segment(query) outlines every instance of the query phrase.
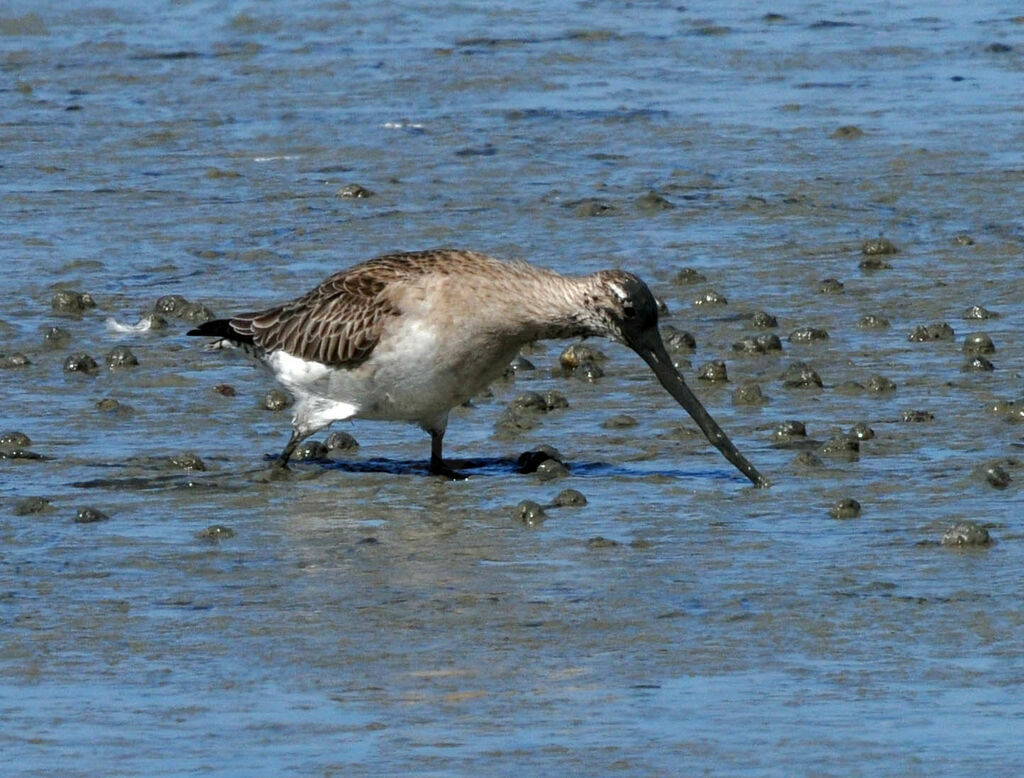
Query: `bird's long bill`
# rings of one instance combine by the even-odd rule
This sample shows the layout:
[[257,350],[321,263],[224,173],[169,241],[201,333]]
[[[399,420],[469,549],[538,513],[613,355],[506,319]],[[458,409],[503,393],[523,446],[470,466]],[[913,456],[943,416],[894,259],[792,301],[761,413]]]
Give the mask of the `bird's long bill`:
[[656,330],[652,333],[645,333],[638,342],[629,344],[651,368],[664,388],[670,393],[691,416],[711,443],[741,472],[756,486],[767,487],[770,483],[739,451],[718,424],[710,415],[686,383],[674,366]]

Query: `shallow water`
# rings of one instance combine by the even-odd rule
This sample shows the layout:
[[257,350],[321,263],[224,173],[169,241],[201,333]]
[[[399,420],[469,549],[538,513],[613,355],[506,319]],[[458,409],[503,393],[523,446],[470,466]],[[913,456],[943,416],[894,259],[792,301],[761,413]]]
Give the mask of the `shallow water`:
[[[42,460],[0,459],[0,750],[17,774],[475,774],[1010,775],[1020,771],[1024,634],[1020,417],[990,405],[1021,398],[1024,320],[1021,93],[1024,24],[1012,4],[774,4],[770,18],[742,3],[390,4],[384,9],[353,4],[109,3],[80,6],[12,2],[0,12],[1,354],[24,353],[31,365],[0,370],[0,431],[23,431]],[[699,436],[636,356],[613,344],[595,344],[611,357],[598,383],[551,376],[563,343],[527,354],[537,366],[453,414],[445,446],[474,476],[456,484],[422,477],[428,437],[388,423],[343,425],[362,445],[342,464],[302,463],[288,481],[265,479],[266,459],[287,441],[288,414],[259,407],[273,381],[240,357],[204,351],[175,317],[162,332],[116,333],[104,320],[133,324],[164,294],[180,294],[223,315],[299,295],[330,272],[380,252],[458,244],[575,273],[620,265],[646,278],[671,311],[663,322],[695,333],[690,381],[718,421],[774,486],[754,490]],[[821,468],[798,463],[801,447],[776,445],[775,425],[798,418],[819,443],[861,421],[875,430],[854,461],[821,455]],[[505,405],[520,391],[561,390],[571,403],[512,439],[495,433]],[[732,351],[758,309],[777,315],[784,352],[750,357]],[[540,444],[556,445],[570,465],[570,477],[549,483],[514,471],[517,455]],[[524,498],[545,504],[570,486],[586,494],[587,506],[551,509],[540,527],[518,524],[511,509]],[[963,551],[937,545],[946,527],[965,519],[986,525],[996,544]],[[991,335],[993,372],[961,372],[966,334]],[[861,241],[883,235],[899,247],[884,270],[861,270]],[[50,301],[58,287],[91,293],[98,306],[79,315],[56,315]],[[786,389],[780,375],[799,359],[821,374],[822,389]],[[914,326],[949,322],[954,340],[909,343]],[[101,364],[95,375],[65,374],[64,358],[84,350]],[[736,405],[731,394],[743,381],[758,381],[768,403]],[[697,367],[724,358],[730,383],[695,381]],[[109,371],[102,356],[126,344],[141,364]],[[1004,458],[1010,485],[994,489],[978,469]],[[861,502],[860,517],[838,522],[828,511],[843,496]],[[793,343],[787,335],[804,326],[828,330],[825,342]],[[33,495],[51,500],[50,511],[19,516],[14,508]],[[207,470],[185,473],[170,458],[194,451]],[[70,332],[70,342],[50,349],[42,336],[54,324]],[[856,389],[878,374],[897,384],[890,394]],[[694,287],[672,283],[684,265],[708,278]],[[692,304],[709,287],[729,299],[723,307]],[[981,322],[961,318],[975,303],[1002,314]],[[74,523],[84,505],[108,514],[108,522]],[[212,524],[235,531],[218,542],[195,537]],[[353,182],[375,193],[365,200],[336,195]],[[622,430],[601,426],[623,412],[640,422]],[[865,314],[887,317],[888,329],[860,329]],[[610,207],[602,217],[580,215],[589,199]],[[839,295],[818,292],[828,277],[845,284]],[[930,411],[930,421],[902,421],[909,410]],[[654,190],[673,207],[640,200]]]

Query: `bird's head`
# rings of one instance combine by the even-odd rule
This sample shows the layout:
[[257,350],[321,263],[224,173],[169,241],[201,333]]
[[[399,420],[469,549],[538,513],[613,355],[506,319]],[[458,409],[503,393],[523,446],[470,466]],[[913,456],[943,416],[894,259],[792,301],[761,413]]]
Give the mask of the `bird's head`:
[[658,304],[647,285],[635,275],[621,270],[605,270],[595,274],[595,292],[591,303],[594,316],[595,333],[627,345],[636,350],[636,344],[654,338],[660,342],[658,331]]
[[603,336],[624,344],[636,352],[651,368],[662,385],[692,417],[712,444],[718,448],[726,458],[756,485],[765,486],[769,483],[738,450],[696,397],[674,365],[664,345],[658,329],[658,303],[646,284],[633,274],[619,270],[605,270],[595,274],[593,291],[587,302],[590,334]]

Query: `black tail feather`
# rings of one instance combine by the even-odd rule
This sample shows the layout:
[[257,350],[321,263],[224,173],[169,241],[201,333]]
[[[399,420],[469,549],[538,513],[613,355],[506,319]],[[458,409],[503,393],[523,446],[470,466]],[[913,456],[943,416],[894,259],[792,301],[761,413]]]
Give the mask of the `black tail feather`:
[[202,323],[196,328],[185,333],[190,336],[201,336],[222,338],[234,343],[252,345],[254,341],[252,336],[240,333],[231,326],[231,320],[227,319],[216,319]]

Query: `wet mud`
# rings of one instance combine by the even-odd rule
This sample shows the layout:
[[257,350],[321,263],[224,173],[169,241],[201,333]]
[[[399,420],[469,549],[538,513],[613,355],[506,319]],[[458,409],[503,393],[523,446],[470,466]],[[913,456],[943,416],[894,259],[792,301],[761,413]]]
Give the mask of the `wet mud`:
[[[1024,467],[1024,234],[1019,103],[1024,24],[1003,3],[944,4],[938,9],[782,2],[767,15],[742,3],[543,4],[429,5],[56,5],[15,1],[0,8],[3,293],[0,305],[0,753],[24,775],[284,774],[405,775],[579,774],[601,775],[754,774],[1014,775],[1022,762],[1019,647],[1024,643]],[[613,342],[552,342],[526,350],[486,394],[453,411],[444,444],[461,482],[427,476],[429,436],[394,423],[337,424],[306,443],[287,472],[269,467],[288,439],[291,398],[241,352],[210,351],[184,333],[201,322],[296,297],[332,272],[385,251],[462,245],[576,274],[617,266],[643,277],[659,300],[666,347],[705,407],[773,486],[757,490],[722,459],[635,355]]]

